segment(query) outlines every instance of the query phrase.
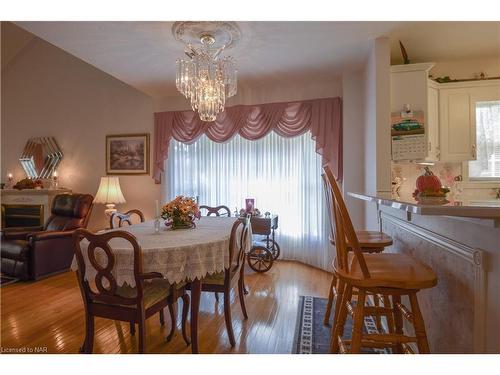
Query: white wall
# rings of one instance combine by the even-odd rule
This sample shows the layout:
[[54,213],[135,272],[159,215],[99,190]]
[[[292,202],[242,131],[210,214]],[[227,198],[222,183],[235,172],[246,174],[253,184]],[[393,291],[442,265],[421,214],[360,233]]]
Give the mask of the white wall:
[[365,190],[364,171],[365,156],[364,119],[364,78],[363,71],[357,71],[344,74],[342,78],[343,102],[343,189],[346,202],[354,227],[360,229],[365,227],[365,204],[361,200],[353,198],[347,195],[348,192],[361,192]]
[[[13,172],[15,180],[23,179],[24,173],[17,160],[28,138],[38,136],[54,136],[62,149],[64,158],[58,170],[60,177],[60,185],[78,192],[96,194],[100,178],[105,175],[105,138],[106,134],[149,133],[153,136],[153,100],[146,95],[39,38],[35,38],[2,69],[2,98],[1,109],[2,131],[1,165],[3,181],[7,172]],[[120,181],[127,203],[119,206],[120,210],[135,208],[141,209],[148,217],[152,217],[154,200],[160,197],[160,188],[149,175],[139,176],[121,176]],[[89,226],[94,229],[105,227],[104,205],[96,205]]]
[[[296,101],[321,98],[338,97],[342,96],[342,77],[332,76],[331,80],[323,82],[291,82],[287,85],[275,86],[277,85],[250,87],[246,86],[238,87],[238,92],[236,96],[231,98],[227,101],[227,106],[260,104],[267,103]],[[190,110],[189,101],[179,94],[172,97],[166,97],[155,100],[155,112],[182,110]]]
[[390,171],[391,159],[390,96],[390,46],[388,38],[377,38],[374,43],[374,49],[376,65],[376,136],[377,147],[376,149],[377,161],[377,185],[377,192],[391,192],[391,173]]
[[[367,193],[384,192],[390,191],[391,186],[390,165],[391,156],[390,141],[390,50],[388,38],[377,38],[373,42],[364,70],[364,146],[365,150],[364,161],[364,189]],[[376,205],[365,203],[365,227],[369,230],[378,230]]]
[[[376,73],[375,64],[375,54],[371,50],[363,73],[364,83],[364,137],[364,191],[368,193],[376,192],[377,188],[376,172],[377,168],[376,157],[376,83],[375,75]],[[377,212],[374,206],[368,203],[363,203],[365,206],[365,228],[374,229],[377,225],[376,217]]]

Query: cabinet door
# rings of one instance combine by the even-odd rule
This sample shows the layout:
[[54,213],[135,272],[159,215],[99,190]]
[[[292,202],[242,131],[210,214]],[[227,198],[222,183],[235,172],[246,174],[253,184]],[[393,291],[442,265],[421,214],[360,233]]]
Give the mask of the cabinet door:
[[439,94],[440,122],[440,156],[441,161],[456,161],[475,160],[475,139],[476,135],[474,118],[475,112],[472,101],[470,90],[465,88],[461,89],[442,89]]
[[428,87],[427,94],[427,101],[426,128],[428,148],[428,155],[426,158],[427,161],[440,161],[439,134],[439,96],[438,89],[433,87]]

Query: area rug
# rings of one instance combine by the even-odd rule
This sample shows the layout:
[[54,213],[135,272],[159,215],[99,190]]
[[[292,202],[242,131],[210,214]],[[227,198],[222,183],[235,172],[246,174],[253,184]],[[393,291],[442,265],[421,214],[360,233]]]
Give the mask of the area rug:
[[[332,325],[334,305],[332,307],[332,316],[330,322],[330,326],[323,325],[323,321],[327,303],[327,299],[323,298],[308,296],[300,296],[294,341],[293,354],[328,354],[330,347],[331,323]],[[373,317],[367,316],[365,319],[365,325],[364,327],[365,333],[378,333]],[[345,326],[344,335],[344,339],[348,339],[351,337],[352,325],[352,319],[349,315]],[[362,348],[362,353],[377,354],[388,354],[389,350],[381,349]]]
[[0,277],[0,287],[2,287],[16,282],[20,280],[19,279],[8,276],[2,275]]

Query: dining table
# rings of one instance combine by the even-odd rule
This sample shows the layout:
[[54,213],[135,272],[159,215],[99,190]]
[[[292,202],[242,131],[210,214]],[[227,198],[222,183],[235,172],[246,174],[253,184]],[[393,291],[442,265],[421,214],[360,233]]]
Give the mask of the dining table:
[[[202,283],[202,279],[208,275],[225,270],[229,267],[229,245],[231,229],[234,223],[239,218],[231,217],[201,217],[192,229],[172,229],[162,225],[159,232],[155,231],[154,221],[148,221],[120,228],[106,230],[101,232],[121,230],[126,231],[134,235],[142,250],[142,257],[143,273],[158,272],[171,284],[185,282],[190,283],[191,294],[190,325],[192,353],[198,353],[198,318]],[[124,285],[135,286],[133,250],[130,243],[120,238],[114,238],[109,243],[115,257],[115,263],[111,272],[118,285]],[[88,263],[88,257],[84,256],[87,265],[85,276],[86,280],[93,280],[96,276],[96,270]],[[249,247],[244,252],[250,251],[252,233],[250,229],[247,233],[248,240],[243,242]],[[241,242],[241,232],[244,226],[240,224],[237,234],[237,247]],[[85,255],[88,241],[83,239],[80,246]],[[70,269],[77,271],[78,267],[75,258]]]

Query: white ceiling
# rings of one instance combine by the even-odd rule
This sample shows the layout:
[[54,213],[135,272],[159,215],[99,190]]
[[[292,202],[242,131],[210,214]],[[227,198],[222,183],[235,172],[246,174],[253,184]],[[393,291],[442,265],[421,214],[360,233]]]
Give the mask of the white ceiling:
[[[243,34],[241,42],[229,52],[237,59],[240,85],[244,87],[286,83],[291,80],[308,82],[329,80],[345,71],[361,67],[366,58],[371,40],[380,36],[388,36],[391,41],[391,59],[393,63],[401,63],[398,39],[403,41],[412,62],[433,61],[449,61],[462,59],[500,56],[500,22],[276,22],[238,22]],[[154,97],[176,96],[175,83],[175,60],[183,55],[183,45],[175,41],[171,33],[172,22],[15,22],[21,27],[136,88]]]

